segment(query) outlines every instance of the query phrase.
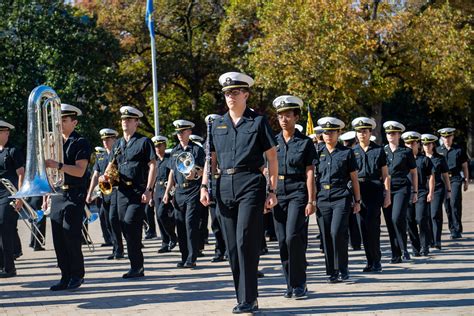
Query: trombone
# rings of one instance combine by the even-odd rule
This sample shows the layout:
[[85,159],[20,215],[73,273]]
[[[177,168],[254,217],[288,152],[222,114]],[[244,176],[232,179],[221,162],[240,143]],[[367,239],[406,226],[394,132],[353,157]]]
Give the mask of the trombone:
[[[26,215],[27,219],[21,215],[20,217],[31,232],[33,236],[39,244],[43,247],[45,247],[45,237],[40,230],[36,224],[45,216],[43,211],[39,210],[35,211],[26,201],[26,200],[22,198],[18,198],[18,200],[22,201],[23,205],[20,210]],[[13,195],[17,193],[17,190],[10,180],[5,178],[1,178],[0,181],[11,194]],[[14,200],[10,203],[14,208]]]
[[87,205],[86,204],[84,208],[86,217],[84,219],[82,223],[82,235],[90,252],[94,252],[95,251],[95,247],[92,239],[88,231],[88,229],[86,225],[85,226],[86,223],[91,224],[96,221],[99,218],[99,214],[95,213],[92,213]]

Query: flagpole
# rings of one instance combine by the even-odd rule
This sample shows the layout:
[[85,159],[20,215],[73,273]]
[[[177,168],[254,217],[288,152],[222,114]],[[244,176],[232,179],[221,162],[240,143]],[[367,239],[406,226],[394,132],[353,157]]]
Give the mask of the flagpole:
[[159,129],[160,131],[159,124],[158,101],[158,84],[157,80],[156,61],[156,55],[155,40],[154,36],[151,36],[151,47],[152,69],[153,92],[154,116],[154,119],[155,135],[159,135]]

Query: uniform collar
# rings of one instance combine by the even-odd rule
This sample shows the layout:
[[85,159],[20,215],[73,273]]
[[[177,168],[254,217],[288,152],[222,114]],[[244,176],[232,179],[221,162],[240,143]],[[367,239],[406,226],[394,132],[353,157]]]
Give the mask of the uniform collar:
[[[304,135],[297,129],[295,129],[295,131],[293,135],[289,140],[288,143],[294,141],[296,141],[298,139],[303,139],[304,137]],[[283,131],[281,131],[277,134],[276,139],[277,137],[277,141],[281,141],[284,142]]]
[[[241,118],[235,127],[239,127],[244,122],[250,121],[254,121],[256,114],[255,112],[246,107],[243,114]],[[233,123],[231,118],[230,117],[229,110],[223,117],[224,121],[231,126],[233,126]]]

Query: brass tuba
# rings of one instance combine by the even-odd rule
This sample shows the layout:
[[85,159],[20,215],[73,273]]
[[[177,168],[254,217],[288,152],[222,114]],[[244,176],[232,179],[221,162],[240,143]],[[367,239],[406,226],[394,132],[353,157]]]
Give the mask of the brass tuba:
[[42,196],[46,194],[56,193],[56,189],[63,184],[64,178],[64,173],[56,169],[50,168],[46,169],[45,162],[48,158],[63,163],[62,119],[61,118],[61,102],[55,91],[49,87],[42,85],[37,87],[30,93],[27,110],[27,153],[25,178],[19,191],[10,198],[22,198],[36,196]]

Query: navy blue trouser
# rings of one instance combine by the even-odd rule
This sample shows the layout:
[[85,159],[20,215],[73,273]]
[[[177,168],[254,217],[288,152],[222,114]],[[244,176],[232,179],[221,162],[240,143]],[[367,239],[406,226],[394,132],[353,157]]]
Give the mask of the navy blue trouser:
[[73,189],[63,192],[59,195],[51,195],[51,213],[50,215],[53,241],[57,259],[58,265],[61,271],[63,281],[67,281],[71,278],[83,278],[85,274],[83,253],[81,248],[82,232],[82,223],[85,217],[85,189]]
[[175,232],[175,228],[176,226],[174,210],[172,203],[165,204],[162,202],[162,198],[155,198],[155,204],[156,214],[158,225],[160,232],[163,246],[169,245],[170,242],[177,242],[177,236]]
[[14,246],[16,235],[16,225],[18,217],[18,213],[14,209],[9,203],[14,201],[6,196],[0,198],[0,268],[4,269],[6,272],[10,272],[15,269],[14,258]]
[[181,262],[195,262],[199,251],[200,236],[199,225],[201,218],[201,213],[202,205],[199,200],[199,190],[189,194],[182,194],[177,189],[174,199],[175,215],[179,247],[181,254]]
[[417,202],[414,206],[410,201],[407,212],[407,220],[408,232],[412,246],[415,251],[425,250],[425,251],[429,250],[429,245],[431,238],[431,233],[429,225],[430,215],[430,211],[426,193],[419,195]]
[[261,248],[263,229],[263,211],[265,200],[265,188],[266,182],[265,177],[260,173],[243,172],[233,175],[222,175],[217,182],[216,199],[218,206],[220,219],[229,256],[229,261],[231,268],[238,303],[248,302],[252,302],[258,297],[258,283],[257,278],[259,255]]
[[388,207],[383,209],[384,216],[389,235],[392,254],[392,258],[401,257],[403,251],[407,251],[407,222],[406,218],[408,204],[410,197],[410,186],[405,186],[401,188],[392,188],[391,195],[391,205]]
[[451,234],[461,233],[463,232],[462,221],[462,190],[463,182],[458,180],[454,181],[451,181],[451,190],[452,190],[450,199],[446,199],[445,204],[445,208],[448,220],[448,226]]
[[441,240],[443,220],[443,211],[442,209],[446,191],[444,187],[434,192],[432,200],[430,204],[431,223],[432,235],[432,239],[434,244],[440,246],[441,244]]
[[117,191],[117,208],[121,225],[127,244],[127,251],[131,266],[131,269],[138,270],[144,266],[144,260],[142,250],[142,230],[145,213],[145,204],[141,203],[141,194],[143,193],[128,187],[119,187]]
[[303,286],[306,282],[306,258],[305,254],[306,248],[307,235],[305,209],[308,200],[306,191],[299,191],[288,193],[284,195],[278,195],[278,203],[273,210],[274,225],[277,238],[279,243],[280,255],[284,273],[288,288],[293,288]]
[[117,255],[122,255],[124,252],[123,242],[122,235],[122,229],[118,212],[117,199],[117,189],[114,189],[109,197],[104,199],[103,205],[109,209],[109,219],[111,235],[111,239],[113,244],[113,253]]
[[318,206],[317,217],[319,222],[324,249],[327,275],[332,275],[337,272],[348,273],[348,233],[349,215],[351,211],[351,202],[349,196],[336,199],[318,199]]
[[370,181],[365,182],[360,182],[361,200],[361,211],[359,212],[360,226],[364,248],[367,260],[367,264],[371,266],[375,263],[380,263],[381,259],[380,243],[381,225],[381,209],[383,205],[384,196],[383,195],[383,186],[380,181],[376,182]]

